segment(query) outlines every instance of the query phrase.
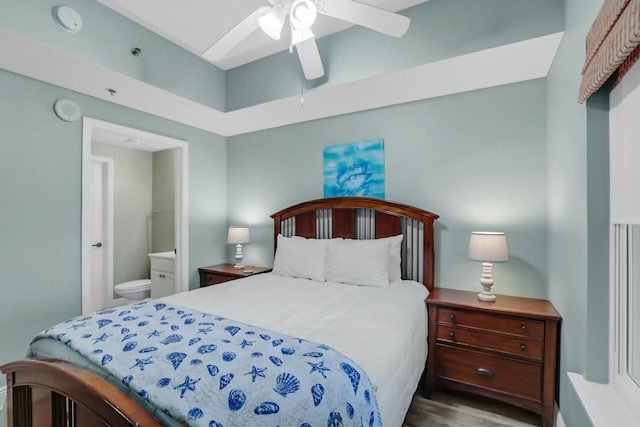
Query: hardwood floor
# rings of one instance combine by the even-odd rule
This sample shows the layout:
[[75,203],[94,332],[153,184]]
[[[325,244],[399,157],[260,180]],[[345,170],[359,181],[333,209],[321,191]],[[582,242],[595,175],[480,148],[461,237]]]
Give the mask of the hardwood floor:
[[419,396],[415,397],[402,427],[528,427],[541,425],[541,417],[531,412],[500,402],[490,399],[452,391],[438,391],[434,391],[433,398],[429,400]]
[[[537,426],[541,425],[541,419],[538,415],[519,408],[489,399],[451,391],[435,391],[431,401],[420,396],[415,397],[402,427],[526,427]],[[6,427],[6,408],[0,412],[0,427]]]

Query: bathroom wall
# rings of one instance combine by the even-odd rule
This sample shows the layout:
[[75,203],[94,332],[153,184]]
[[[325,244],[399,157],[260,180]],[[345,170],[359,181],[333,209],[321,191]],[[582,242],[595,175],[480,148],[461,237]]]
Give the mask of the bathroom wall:
[[149,260],[147,255],[150,251],[148,223],[152,209],[152,168],[153,158],[151,152],[144,151],[107,144],[100,143],[93,141],[92,146],[92,154],[100,156],[114,158],[114,252],[114,284],[137,279],[147,278],[149,274]]
[[175,149],[153,152],[153,163],[152,172],[153,176],[152,201],[151,240],[151,253],[171,251],[175,249]]

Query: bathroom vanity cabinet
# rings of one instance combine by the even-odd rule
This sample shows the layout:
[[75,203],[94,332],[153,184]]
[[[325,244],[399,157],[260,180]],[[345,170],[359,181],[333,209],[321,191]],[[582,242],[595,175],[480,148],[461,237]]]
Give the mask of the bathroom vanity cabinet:
[[151,295],[150,293],[151,298],[158,298],[174,294],[175,292],[175,253],[172,251],[168,252],[149,254],[151,262]]

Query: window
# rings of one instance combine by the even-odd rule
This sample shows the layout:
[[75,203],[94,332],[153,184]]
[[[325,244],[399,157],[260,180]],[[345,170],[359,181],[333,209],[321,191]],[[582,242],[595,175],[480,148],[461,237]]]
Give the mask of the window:
[[[634,240],[634,263],[633,280],[630,280],[627,289],[628,331],[627,335],[629,348],[627,360],[628,365],[627,369],[630,377],[639,388],[640,386],[640,292],[640,255],[640,238]],[[634,235],[640,235],[640,226],[635,225],[633,228]]]
[[612,296],[613,350],[611,379],[617,389],[632,411],[639,411],[636,407],[640,397],[640,314],[638,309],[640,301],[640,225],[622,224],[613,224],[613,289]]
[[640,419],[640,324],[640,189],[637,185],[640,181],[640,139],[637,126],[637,113],[640,109],[640,63],[636,63],[617,87],[611,92],[609,117],[610,133],[610,176],[611,238],[611,289],[610,298],[611,326],[610,381],[614,388],[619,399]]

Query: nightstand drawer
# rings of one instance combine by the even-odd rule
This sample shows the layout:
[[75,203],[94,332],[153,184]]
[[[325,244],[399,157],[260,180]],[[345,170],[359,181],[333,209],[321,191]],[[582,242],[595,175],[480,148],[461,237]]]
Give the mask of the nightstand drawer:
[[511,354],[515,356],[527,358],[535,360],[542,360],[543,356],[543,342],[539,340],[535,340],[496,334],[473,329],[468,329],[439,324],[437,327],[437,340],[441,341],[469,346]]
[[201,286],[206,286],[218,284],[223,283],[229,281],[238,279],[238,276],[231,276],[219,274],[202,272],[201,277]]
[[441,323],[464,327],[475,328],[502,333],[531,338],[544,339],[544,322],[530,319],[505,316],[498,316],[493,313],[486,313],[445,308],[441,308],[438,312],[438,323]]
[[463,383],[538,401],[542,400],[542,365],[535,363],[525,362],[497,356],[493,356],[478,352],[437,344],[437,351],[436,376]]

